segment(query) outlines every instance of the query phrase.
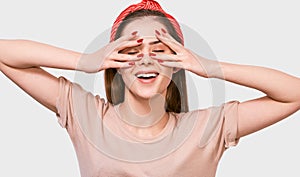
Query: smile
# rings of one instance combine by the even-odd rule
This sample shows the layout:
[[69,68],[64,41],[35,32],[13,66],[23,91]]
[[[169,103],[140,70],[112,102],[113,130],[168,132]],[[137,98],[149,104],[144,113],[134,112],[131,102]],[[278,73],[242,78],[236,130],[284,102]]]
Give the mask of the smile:
[[159,74],[160,73],[154,72],[139,72],[136,74],[135,75],[138,79],[141,82],[145,84],[148,84],[154,82]]

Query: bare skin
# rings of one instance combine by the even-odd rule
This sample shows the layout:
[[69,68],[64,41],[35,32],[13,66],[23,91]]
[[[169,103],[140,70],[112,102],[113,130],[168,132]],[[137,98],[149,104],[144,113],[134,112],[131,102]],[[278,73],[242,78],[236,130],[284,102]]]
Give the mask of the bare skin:
[[[151,58],[162,60],[161,65],[172,67],[179,67],[187,70],[205,78],[217,78],[258,90],[266,94],[266,96],[241,103],[239,107],[238,136],[241,137],[255,132],[273,124],[287,117],[300,109],[300,91],[299,93],[300,85],[300,79],[277,70],[263,67],[255,66],[233,64],[229,63],[212,61],[202,57],[185,48],[173,39],[168,33],[164,33],[165,29],[156,34],[157,38],[167,45],[176,52],[176,55],[157,54]],[[222,73],[218,72],[217,65],[221,68]]]
[[[215,62],[202,57],[185,48],[170,37],[170,35],[162,30],[163,26],[156,26],[150,23],[142,23],[151,26],[151,35],[154,36],[166,46],[176,52],[176,55],[165,52],[153,52],[149,46],[149,43],[143,42],[143,48],[137,40],[139,36],[130,34],[134,31],[130,26],[124,33],[122,38],[100,49],[96,52],[92,54],[83,54],[31,41],[17,40],[0,40],[0,70],[3,73],[33,98],[52,111],[58,113],[55,106],[59,85],[58,78],[46,72],[40,67],[47,67],[72,70],[77,70],[89,73],[98,72],[108,68],[126,68],[121,73],[135,66],[141,61],[149,60],[149,53],[155,53],[155,56],[151,55],[152,60],[150,64],[167,70],[174,71],[173,67],[181,68],[194,73],[200,77],[221,79],[261,91],[266,95],[263,97],[240,103],[239,110],[239,115],[238,136],[241,137],[257,131],[273,124],[287,117],[300,109],[300,79],[282,72],[272,69],[262,67],[241,65],[222,62]],[[143,107],[144,103],[149,101],[156,94],[165,95],[165,86],[158,88],[156,93],[149,92],[148,96],[144,97],[130,85],[125,93],[126,101],[132,105],[136,105],[134,111],[139,112],[144,116],[147,112],[151,118],[151,112],[148,107]],[[131,130],[142,136],[151,136],[160,132],[166,123],[167,117],[163,113],[164,117],[161,122],[145,129],[141,128]],[[139,48],[140,51],[132,56],[125,53],[118,53],[118,51],[128,48]],[[130,24],[137,30],[139,21],[135,21]],[[222,74],[216,71],[216,65],[221,68]],[[167,81],[168,77],[164,77],[161,82]],[[141,36],[150,34],[143,34],[140,27]],[[155,33],[155,29],[159,31],[160,35]],[[139,56],[140,52],[145,56]],[[40,86],[38,89],[36,85]]]
[[[50,74],[40,67],[46,67],[81,71],[89,73],[98,72],[110,67],[120,68],[121,67],[130,67],[129,63],[133,60],[137,60],[136,57],[118,54],[118,50],[140,44],[135,41],[136,35],[129,35],[105,46],[95,53],[87,54],[81,54],[81,53],[63,49],[48,45],[32,41],[24,40],[0,40],[0,68],[2,73],[4,74],[27,93],[40,103],[57,114],[57,110],[55,106],[58,95],[58,91],[59,83],[58,78]],[[39,84],[39,88],[35,86]]]

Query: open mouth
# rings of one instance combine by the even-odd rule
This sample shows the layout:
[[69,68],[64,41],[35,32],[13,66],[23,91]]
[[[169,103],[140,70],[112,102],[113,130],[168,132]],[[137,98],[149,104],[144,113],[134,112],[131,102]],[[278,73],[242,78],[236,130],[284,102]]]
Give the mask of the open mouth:
[[136,77],[140,79],[150,79],[155,78],[160,74],[158,73],[139,73],[141,74],[136,74]]
[[138,73],[134,75],[137,77],[139,81],[145,84],[148,84],[154,82],[159,74],[158,72],[138,72]]

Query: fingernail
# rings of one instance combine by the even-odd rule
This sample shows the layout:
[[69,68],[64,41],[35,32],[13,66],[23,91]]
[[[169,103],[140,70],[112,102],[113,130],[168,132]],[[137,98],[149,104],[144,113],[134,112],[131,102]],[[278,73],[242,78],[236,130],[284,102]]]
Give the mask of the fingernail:
[[166,34],[168,32],[166,30],[162,28],[161,31]]
[[143,41],[143,39],[139,39],[138,38],[137,43],[142,43]]
[[145,54],[141,54],[137,55],[138,58],[142,58],[144,55]]
[[137,34],[138,32],[139,31],[136,31],[132,32],[132,34],[133,36]]
[[152,53],[150,53],[149,56],[151,57],[152,56],[156,56],[156,54]]
[[157,60],[159,63],[163,63],[163,60],[159,59]]
[[155,32],[157,35],[161,35],[159,31],[157,30],[155,30]]
[[128,64],[131,66],[135,65],[135,62],[129,62]]

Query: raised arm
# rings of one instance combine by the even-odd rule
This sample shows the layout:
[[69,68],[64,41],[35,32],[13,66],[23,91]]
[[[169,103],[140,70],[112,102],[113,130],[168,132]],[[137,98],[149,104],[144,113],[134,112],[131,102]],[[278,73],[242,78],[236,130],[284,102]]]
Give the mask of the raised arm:
[[72,51],[59,48],[45,44],[33,41],[25,40],[0,40],[0,61],[4,64],[10,67],[21,69],[36,67],[41,67],[39,66],[47,67],[63,69],[69,69],[74,70],[76,67],[81,55],[80,53]]
[[256,89],[266,94],[266,96],[256,99],[247,101],[240,104],[239,109],[239,114],[238,135],[241,137],[264,128],[277,122],[287,117],[300,109],[300,79],[282,72],[272,69],[262,67],[231,64],[227,63],[220,63],[226,81],[232,82],[237,84]]
[[192,72],[202,77],[211,78],[217,78],[258,90],[266,94],[266,96],[240,103],[238,113],[239,113],[238,128],[238,136],[241,137],[264,128],[277,122],[287,117],[300,109],[300,79],[282,72],[272,69],[263,67],[242,65],[219,62],[207,59],[197,55],[184,47],[173,39],[170,35],[162,32],[157,37],[164,43],[170,47],[175,53],[175,55],[168,55],[156,54],[156,56],[151,55],[155,59],[159,59],[161,64],[165,66],[172,67],[182,68]]
[[69,50],[64,49],[41,43],[27,40],[0,40],[0,71],[6,75],[10,79],[22,89],[40,103],[57,114],[56,105],[56,100],[59,93],[59,82],[58,78],[50,74],[40,67],[46,67],[71,70],[76,70],[91,73],[97,72],[109,68],[132,67],[132,60],[138,60],[139,58],[132,56],[124,55],[117,52],[124,48],[131,47],[140,44],[136,41],[137,33],[133,33],[132,35],[122,37],[116,41],[110,43],[93,53],[87,54],[83,54]]
[[58,88],[59,84],[58,79],[41,68],[41,66],[64,69],[75,69],[81,54],[79,53],[36,42],[32,41],[24,40],[0,40],[0,70],[10,79],[22,89],[36,100],[46,107],[54,112],[57,112],[55,105],[58,94]]

